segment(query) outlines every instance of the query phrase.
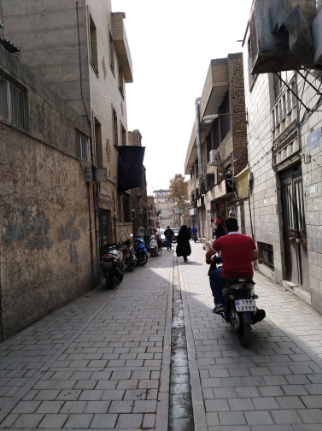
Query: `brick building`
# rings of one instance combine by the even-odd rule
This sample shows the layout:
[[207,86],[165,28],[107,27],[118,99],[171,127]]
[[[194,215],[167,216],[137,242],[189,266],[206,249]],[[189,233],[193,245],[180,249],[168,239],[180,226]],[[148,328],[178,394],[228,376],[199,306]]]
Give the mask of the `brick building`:
[[107,169],[107,180],[94,186],[94,201],[96,216],[94,229],[96,249],[101,253],[104,246],[115,241],[120,229],[132,230],[128,201],[130,193],[123,195],[117,193],[117,175],[118,145],[128,145],[127,129],[126,84],[133,82],[132,62],[124,25],[125,13],[112,13],[111,0],[80,0],[76,2],[71,0],[62,0],[34,2],[3,0],[1,3],[4,28],[0,30],[3,36],[21,48],[17,56],[22,63],[26,65],[77,112],[86,119],[91,129],[91,156],[90,165]]
[[201,175],[198,168],[198,163],[196,123],[193,127],[184,165],[185,174],[190,175],[189,188],[189,194],[191,198],[191,207],[190,214],[192,218],[192,223],[198,224],[199,237],[209,239],[211,235],[210,230],[210,224],[211,218],[220,217],[224,219],[228,217],[230,211],[235,211],[235,203],[237,196],[234,180],[234,176],[242,171],[247,165],[247,133],[244,96],[243,59],[242,53],[230,54],[226,58],[211,60],[199,104],[200,144],[201,142]]
[[85,166],[88,161],[90,131],[87,121],[45,85],[26,67],[0,45],[0,194],[1,198],[0,239],[0,295],[1,299],[0,316],[0,339],[4,339],[34,322],[55,309],[87,291],[98,283],[98,257],[95,245],[95,215],[93,201],[93,186],[86,182]]

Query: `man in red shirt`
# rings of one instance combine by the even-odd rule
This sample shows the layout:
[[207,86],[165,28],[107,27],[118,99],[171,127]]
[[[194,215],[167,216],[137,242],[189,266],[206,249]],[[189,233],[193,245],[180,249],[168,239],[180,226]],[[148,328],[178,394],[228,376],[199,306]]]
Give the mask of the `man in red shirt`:
[[223,283],[229,279],[241,277],[251,278],[253,275],[252,261],[258,260],[258,253],[253,239],[248,236],[239,234],[237,220],[234,218],[227,219],[225,224],[227,235],[221,237],[214,242],[206,254],[206,262],[210,264],[212,255],[220,251],[222,256],[222,268],[218,268],[210,274],[210,282],[215,304],[214,313],[218,314],[224,310],[224,299],[222,293]]

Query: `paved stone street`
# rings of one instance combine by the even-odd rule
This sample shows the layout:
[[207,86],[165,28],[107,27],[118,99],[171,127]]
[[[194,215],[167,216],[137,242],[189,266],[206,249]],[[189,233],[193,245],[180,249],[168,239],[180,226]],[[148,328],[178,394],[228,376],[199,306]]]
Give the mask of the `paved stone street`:
[[[154,258],[145,266],[125,275],[124,281],[115,289],[106,292],[103,285],[53,313],[0,345],[0,429],[34,430],[83,429],[151,430],[168,431],[173,279],[176,291],[181,288],[189,365],[195,431],[322,431],[322,316],[287,291],[260,275],[256,275],[256,292],[260,297],[257,303],[267,311],[267,318],[253,328],[252,346],[246,350],[240,345],[234,330],[218,316],[212,314],[213,303],[201,244],[192,244],[193,253],[187,264],[164,249],[162,256]],[[176,417],[171,419],[170,425],[173,431],[190,429],[184,421],[180,422],[180,407]],[[176,393],[176,403],[184,408],[187,401],[186,394]],[[180,375],[180,366],[175,370]]]

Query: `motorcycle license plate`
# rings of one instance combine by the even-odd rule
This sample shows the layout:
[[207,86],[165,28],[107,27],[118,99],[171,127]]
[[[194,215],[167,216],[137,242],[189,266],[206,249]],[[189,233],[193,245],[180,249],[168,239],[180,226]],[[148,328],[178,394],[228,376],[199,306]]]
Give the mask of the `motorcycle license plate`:
[[238,299],[240,300],[235,300],[235,303],[236,311],[245,312],[245,311],[249,311],[251,312],[256,311],[256,303],[254,299]]

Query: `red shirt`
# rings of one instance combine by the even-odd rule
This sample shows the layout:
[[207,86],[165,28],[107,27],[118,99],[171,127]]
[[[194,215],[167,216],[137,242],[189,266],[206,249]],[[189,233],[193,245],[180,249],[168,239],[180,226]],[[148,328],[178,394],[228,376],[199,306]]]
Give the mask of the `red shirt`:
[[256,250],[256,246],[252,238],[248,236],[240,234],[237,232],[232,232],[227,235],[219,238],[212,245],[212,249],[217,252],[221,251],[223,266],[221,276],[226,279],[235,278],[242,276],[249,278],[253,277],[252,256],[252,252]]

